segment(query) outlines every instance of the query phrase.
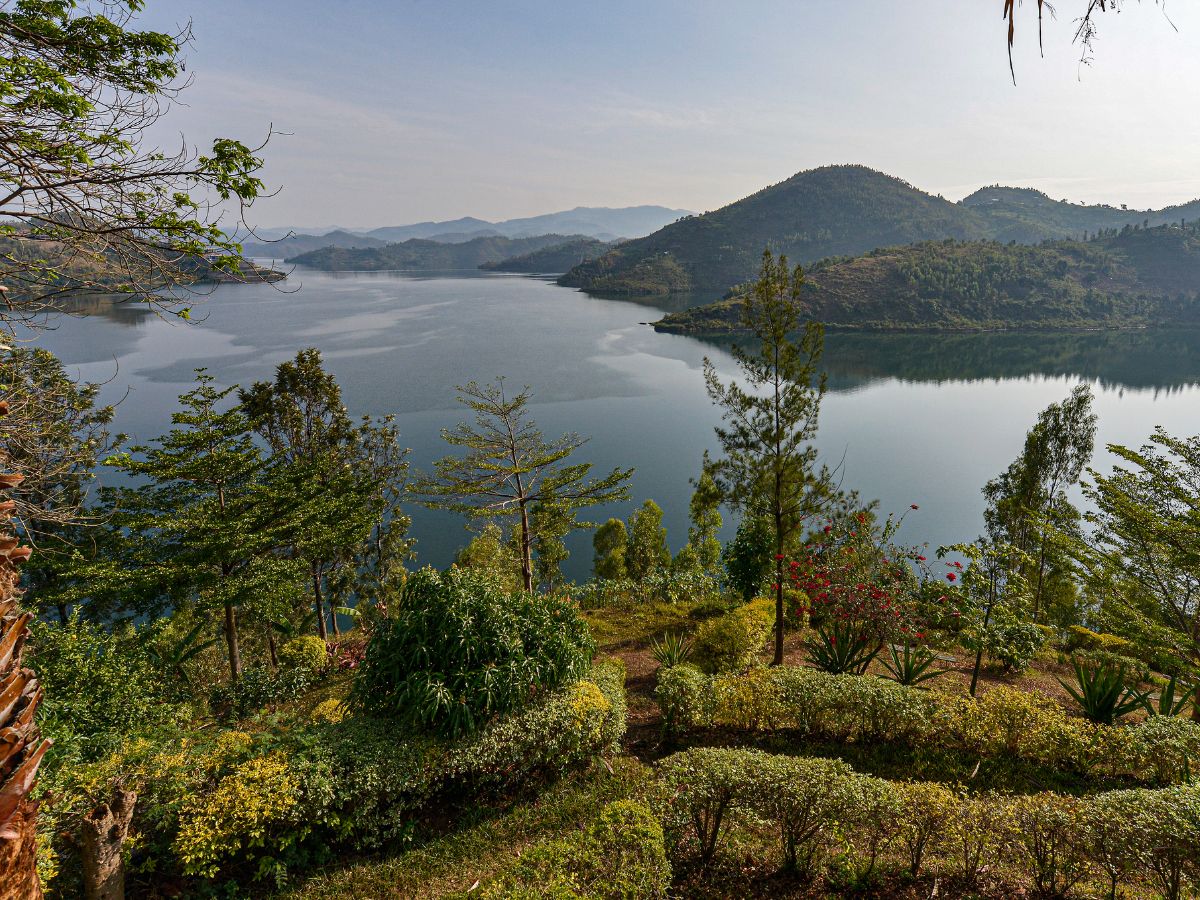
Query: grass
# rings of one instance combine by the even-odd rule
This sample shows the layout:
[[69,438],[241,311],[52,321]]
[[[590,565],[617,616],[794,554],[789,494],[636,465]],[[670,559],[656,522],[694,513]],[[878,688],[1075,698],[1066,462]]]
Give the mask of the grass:
[[476,881],[485,882],[502,873],[519,855],[523,847],[588,823],[603,804],[635,794],[648,777],[649,769],[631,757],[620,757],[612,763],[612,772],[599,763],[550,787],[537,798],[503,808],[483,808],[456,822],[454,829],[397,855],[363,859],[315,875],[285,895],[286,900],[349,900],[353,898],[423,898],[462,897]]

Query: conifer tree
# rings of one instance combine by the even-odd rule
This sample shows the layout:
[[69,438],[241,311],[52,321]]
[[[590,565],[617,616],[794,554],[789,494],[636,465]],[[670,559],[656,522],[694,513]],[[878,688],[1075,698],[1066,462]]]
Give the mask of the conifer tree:
[[689,516],[690,522],[688,542],[701,569],[710,575],[720,568],[721,545],[718,536],[723,523],[720,511],[721,495],[709,469],[711,464],[706,451],[700,477],[697,481],[689,505]]
[[615,469],[603,478],[589,479],[591,463],[568,463],[570,456],[586,442],[576,434],[566,434],[552,442],[547,442],[526,409],[532,391],[527,387],[511,398],[506,395],[502,378],[494,384],[469,383],[459,387],[459,401],[476,413],[474,425],[463,423],[452,429],[443,429],[442,436],[451,446],[465,448],[464,456],[447,456],[435,462],[435,471],[416,480],[412,488],[427,507],[453,510],[474,517],[515,519],[524,590],[533,591],[534,581],[533,553],[536,537],[532,517],[538,504],[555,504],[576,528],[582,526],[574,520],[578,509],[626,499],[632,469]]
[[830,472],[817,465],[817,453],[810,443],[816,433],[820,403],[825,390],[825,378],[816,371],[823,345],[823,330],[819,323],[808,322],[799,341],[791,337],[800,327],[803,274],[799,266],[790,271],[785,257],[775,258],[769,250],[764,252],[761,275],[743,304],[743,323],[758,345],[748,349],[736,344],[731,352],[738,363],[746,386],[734,381],[722,383],[711,360],[705,359],[705,376],[709,397],[722,408],[723,425],[715,429],[724,455],[708,468],[725,501],[744,516],[765,518],[773,528],[776,612],[774,665],[783,662],[784,610],[784,554],[803,529],[808,519],[823,507],[832,491]]
[[238,680],[242,666],[239,632],[239,614],[246,608],[260,617],[276,616],[298,586],[300,573],[296,564],[277,553],[292,540],[294,496],[276,489],[274,468],[254,443],[248,420],[236,404],[222,409],[234,388],[218,389],[204,369],[197,369],[197,386],[180,397],[182,409],[171,416],[175,427],[152,446],[137,447],[108,461],[145,485],[121,488],[106,495],[113,509],[112,526],[126,534],[120,554],[93,565],[82,580],[143,594],[143,610],[188,605],[220,612],[232,681]]
[[671,562],[671,556],[667,543],[666,529],[662,525],[663,511],[653,500],[647,499],[633,515],[630,520],[625,557],[625,564],[628,577],[637,582],[641,582],[651,576],[668,568]]

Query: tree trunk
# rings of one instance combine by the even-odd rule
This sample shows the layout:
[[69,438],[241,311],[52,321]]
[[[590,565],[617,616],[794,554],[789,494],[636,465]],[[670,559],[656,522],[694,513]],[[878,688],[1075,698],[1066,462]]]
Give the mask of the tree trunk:
[[323,641],[327,640],[328,634],[326,626],[324,603],[321,590],[320,579],[319,573],[314,566],[310,566],[312,577],[314,597],[314,606],[318,635]]
[[271,665],[273,669],[278,669],[279,664],[276,641],[270,626],[266,630],[267,643]]
[[783,558],[782,513],[777,508],[775,517],[776,521],[775,562],[775,588],[776,611],[773,666],[781,666],[784,661],[784,612],[783,589]]
[[43,895],[37,871],[36,850],[37,803],[27,798],[9,820],[0,836],[0,900],[41,900]]
[[330,619],[331,629],[335,637],[340,637],[341,634],[338,619],[337,609],[332,600],[330,602]]
[[235,683],[239,680],[241,672],[241,664],[235,607],[230,603],[224,603],[225,617],[225,629],[231,676],[231,681]]
[[533,592],[533,581],[531,555],[531,545],[530,526],[527,508],[522,502],[520,507],[521,547],[521,559],[523,583],[525,592]]
[[85,817],[81,828],[83,849],[82,860],[86,900],[125,900],[125,873],[122,853],[123,845],[128,835],[137,798],[136,792],[118,789],[112,802],[96,808]]

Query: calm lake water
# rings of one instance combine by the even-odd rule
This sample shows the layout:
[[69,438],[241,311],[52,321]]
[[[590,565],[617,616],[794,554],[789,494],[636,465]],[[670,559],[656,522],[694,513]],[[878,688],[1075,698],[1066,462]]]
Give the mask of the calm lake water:
[[[103,400],[118,403],[116,428],[143,442],[165,432],[178,395],[189,388],[195,367],[205,366],[224,385],[269,378],[274,366],[306,347],[317,347],[338,378],[351,414],[394,414],[415,466],[424,467],[446,451],[439,430],[461,420],[454,385],[504,375],[510,385],[533,386],[532,414],[547,436],[573,430],[591,439],[579,454],[599,470],[634,465],[633,502],[594,514],[625,516],[647,496],[663,506],[671,544],[677,549],[686,539],[687,500],[705,448],[715,450],[713,427],[719,416],[705,394],[701,366],[707,355],[727,377],[736,370],[721,344],[655,332],[644,323],[660,318],[665,306],[595,298],[535,277],[458,273],[420,278],[392,273],[334,274],[298,269],[284,285],[223,285],[194,306],[195,324],[168,321],[134,307],[97,305],[88,317],[60,319],[37,338],[81,378],[105,383]],[[1200,333],[1174,331],[1095,334],[906,335],[830,334],[824,360],[830,378],[817,444],[827,462],[842,465],[843,484],[879,501],[883,512],[921,508],[907,517],[901,539],[934,546],[973,538],[982,530],[982,485],[1012,461],[1037,413],[1082,380],[1094,384],[1100,421],[1099,443],[1142,443],[1158,424],[1179,435],[1200,432]],[[443,567],[468,538],[462,518],[412,507],[419,560]],[[576,535],[567,574],[585,579],[591,565],[590,534]],[[1101,448],[1094,463],[1103,470],[1112,460]]]

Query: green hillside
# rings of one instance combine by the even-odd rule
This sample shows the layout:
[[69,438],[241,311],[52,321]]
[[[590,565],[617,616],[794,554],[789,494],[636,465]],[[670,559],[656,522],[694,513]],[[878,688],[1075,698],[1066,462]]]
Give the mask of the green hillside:
[[551,235],[523,238],[508,238],[496,236],[486,236],[455,244],[416,239],[376,247],[358,248],[327,247],[288,258],[287,262],[329,271],[436,270],[476,269],[485,264],[499,261],[579,240],[580,236]]
[[641,239],[630,241],[564,275],[558,283],[599,293],[652,296],[686,292],[721,294],[755,275],[764,246],[805,265],[830,256],[857,255],[879,248],[946,238],[1032,243],[1050,239],[1082,239],[1101,230],[1136,225],[1176,224],[1200,218],[1200,201],[1156,211],[1127,210],[1109,206],[1085,206],[1055,200],[1036,190],[1001,187],[983,188],[957,204],[929,194],[898,179],[861,166],[834,166],[806,171],[713,212],[685,218]]
[[487,262],[481,265],[481,269],[492,271],[523,273],[564,273],[573,267],[601,255],[614,244],[591,238],[583,237],[494,262]]
[[833,255],[859,254],[877,247],[950,237],[968,239],[988,236],[984,221],[970,210],[925,193],[896,178],[859,166],[834,166],[807,171],[718,210],[680,220],[648,236],[628,242],[566,274],[558,283],[599,292],[650,295],[688,291],[726,292],[731,286],[749,279],[757,271],[762,250],[766,245],[798,262],[810,262]]
[[[948,240],[878,250],[858,257],[824,260],[808,268],[804,299],[808,315],[831,326],[892,329],[1091,328],[1131,327],[1180,322],[1200,322],[1200,230],[1195,226],[1161,226],[1153,229],[1127,228],[1087,241],[1059,241],[1033,246],[986,241],[964,242]],[[672,314],[655,324],[659,331],[712,334],[736,331],[740,326],[741,301],[736,294],[717,303]]]

